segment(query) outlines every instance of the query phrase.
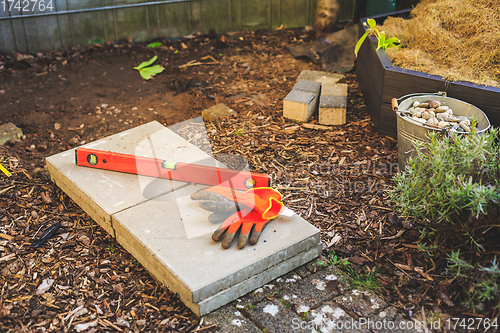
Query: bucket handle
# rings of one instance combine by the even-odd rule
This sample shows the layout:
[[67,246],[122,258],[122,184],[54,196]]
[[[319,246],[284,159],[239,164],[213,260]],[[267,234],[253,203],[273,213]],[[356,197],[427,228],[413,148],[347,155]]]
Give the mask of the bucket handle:
[[437,91],[439,92],[431,93],[414,93],[405,95],[399,98],[393,98],[391,101],[392,110],[395,112],[399,111],[398,108],[398,104],[400,100],[405,99],[409,97],[418,96],[428,95],[447,96],[447,93],[442,91]]

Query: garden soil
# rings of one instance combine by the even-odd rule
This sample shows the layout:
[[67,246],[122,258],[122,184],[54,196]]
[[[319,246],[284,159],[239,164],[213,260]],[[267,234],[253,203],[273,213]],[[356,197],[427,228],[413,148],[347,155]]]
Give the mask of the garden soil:
[[[13,173],[12,177],[0,176],[0,331],[60,331],[98,318],[95,328],[99,331],[151,331],[155,330],[187,332],[198,328],[201,320],[179,301],[176,295],[157,283],[134,258],[49,180],[45,167],[46,157],[154,120],[168,126],[200,116],[203,110],[221,102],[234,109],[238,115],[205,122],[215,156],[222,154],[240,154],[248,160],[252,171],[269,173],[273,178],[273,185],[283,193],[285,204],[319,228],[325,256],[335,253],[351,262],[351,269],[363,275],[377,268],[377,290],[387,302],[408,315],[423,307],[439,315],[453,310],[453,294],[448,282],[432,274],[447,263],[443,260],[424,262],[416,244],[420,234],[412,224],[393,213],[384,191],[390,188],[392,176],[397,172],[397,145],[395,139],[377,134],[371,122],[354,74],[350,72],[345,75],[348,86],[347,125],[318,128],[314,118],[307,127],[282,118],[283,99],[292,88],[301,71],[307,69],[321,70],[321,65],[314,65],[306,59],[294,59],[286,48],[287,44],[307,42],[315,38],[313,34],[296,29],[187,36],[177,41],[157,40],[163,44],[160,48],[148,48],[146,43],[132,43],[128,41],[35,55],[0,53],[0,124],[11,122],[21,128],[25,137],[0,147],[1,163]],[[166,67],[164,72],[146,82],[133,67],[155,55],[159,56],[156,63]],[[31,240],[57,221],[62,224],[55,236],[37,249],[30,248]]]

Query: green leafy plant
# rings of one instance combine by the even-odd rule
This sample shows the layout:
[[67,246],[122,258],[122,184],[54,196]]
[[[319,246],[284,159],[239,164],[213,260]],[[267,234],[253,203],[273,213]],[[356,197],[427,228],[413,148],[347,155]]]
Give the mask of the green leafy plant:
[[150,66],[156,61],[157,57],[158,56],[154,56],[153,58],[148,61],[143,62],[138,66],[133,68],[137,70],[138,70],[140,74],[144,79],[148,80],[150,79],[157,74],[162,73],[164,69],[165,68],[159,65]]
[[108,245],[107,248],[109,252],[114,253],[115,249],[112,245]]
[[92,44],[104,44],[104,41],[101,39],[96,39],[92,40],[88,40],[90,41],[87,43]]
[[413,216],[419,220],[418,225],[427,237],[432,237],[431,244],[439,244],[443,239],[454,247],[466,245],[472,251],[483,251],[485,239],[493,233],[498,232],[498,228],[486,233],[481,228],[491,225],[496,225],[500,214],[499,208],[500,198],[500,145],[498,141],[499,129],[492,129],[480,135],[462,136],[456,133],[443,137],[435,132],[430,133],[428,143],[415,143],[416,156],[407,161],[406,169],[396,175],[393,179],[395,183],[394,189],[388,193],[395,204],[395,210],[407,217]]
[[332,265],[341,267],[345,269],[349,268],[350,266],[350,262],[346,259],[340,259],[336,254],[335,250],[331,250],[329,254],[329,258],[331,259],[331,263]]
[[329,264],[322,261],[318,261],[317,264],[318,266],[323,267],[327,267],[328,265]]
[[160,46],[163,44],[159,42],[154,42],[147,45],[147,47],[151,48],[155,48]]
[[366,22],[363,23],[364,26],[369,28],[360,38],[356,44],[355,49],[355,55],[357,55],[361,46],[366,38],[370,35],[374,35],[378,38],[378,43],[377,50],[381,48],[385,50],[392,47],[399,47],[394,43],[400,43],[400,40],[398,38],[394,37],[386,39],[385,32],[380,32],[376,27],[376,22],[374,19],[368,18]]
[[458,277],[463,276],[467,276],[462,272],[466,272],[472,270],[474,266],[470,264],[466,261],[460,258],[460,249],[456,250],[458,251],[452,251],[452,253],[448,255],[448,267],[445,271],[444,274],[452,274]]
[[430,133],[428,142],[414,142],[415,157],[408,160],[405,168],[394,177],[394,188],[388,193],[394,203],[394,209],[407,219],[411,218],[415,227],[419,229],[421,242],[418,249],[431,257],[433,262],[446,262],[446,265],[438,266],[434,274],[448,275],[449,290],[456,290],[453,301],[468,309],[489,311],[500,307],[500,266],[494,254],[500,253],[500,245],[498,241],[500,231],[499,219],[500,213],[500,130],[495,127],[481,134],[473,133],[466,135],[451,133],[444,135],[434,132]]
[[497,262],[496,256],[491,262],[489,267],[484,267],[480,265],[473,266],[465,260],[460,257],[460,250],[452,251],[452,255],[448,255],[448,268],[442,273],[454,276],[458,284],[465,288],[465,293],[461,298],[463,303],[466,307],[481,311],[487,308],[494,309],[500,308],[500,268]]
[[360,273],[350,268],[348,268],[350,284],[352,288],[357,288],[365,290],[378,291],[385,288],[383,285],[377,278],[378,275],[377,268],[372,269],[367,272],[362,272]]
[[435,251],[437,247],[438,246],[433,245],[429,245],[428,247],[427,243],[420,243],[416,245],[418,245],[419,251],[426,252],[426,254],[430,257],[432,257],[434,255],[433,251]]
[[473,301],[485,302],[486,301],[496,301],[495,307],[497,308],[500,307],[500,269],[495,256],[494,260],[491,263],[491,267],[483,267],[479,270],[487,273],[486,278],[479,282],[474,289],[474,292],[471,297]]

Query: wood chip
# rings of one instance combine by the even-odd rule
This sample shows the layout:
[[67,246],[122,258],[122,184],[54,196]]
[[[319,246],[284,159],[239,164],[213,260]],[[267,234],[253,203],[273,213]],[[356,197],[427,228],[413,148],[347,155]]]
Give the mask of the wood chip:
[[4,238],[5,239],[10,240],[14,237],[3,233],[0,233],[0,238]]
[[191,333],[198,332],[212,328],[216,326],[216,324],[212,324],[212,325],[204,327],[191,331]]
[[400,237],[405,231],[406,230],[402,229],[398,231],[396,235],[387,237],[383,237],[379,239],[384,240],[394,239]]
[[5,262],[10,260],[15,259],[16,256],[15,253],[10,253],[12,254],[9,254],[0,258],[0,263]]
[[124,331],[119,327],[113,324],[113,323],[106,319],[99,319],[99,323],[103,325],[104,326],[110,326],[116,330],[120,332]]
[[0,190],[0,195],[15,187],[15,185],[8,187],[2,190]]
[[302,127],[309,129],[322,130],[329,130],[333,127],[327,126],[314,124],[308,123],[304,123],[303,122]]

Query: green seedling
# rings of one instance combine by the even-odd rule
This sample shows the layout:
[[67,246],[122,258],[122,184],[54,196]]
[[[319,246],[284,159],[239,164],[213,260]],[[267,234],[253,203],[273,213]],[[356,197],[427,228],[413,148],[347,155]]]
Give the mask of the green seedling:
[[137,70],[138,70],[140,74],[145,80],[149,80],[150,79],[157,74],[162,73],[164,69],[165,68],[159,65],[149,66],[151,65],[156,61],[157,57],[158,56],[154,56],[153,58],[148,61],[143,62],[138,66],[133,68]]
[[500,277],[500,270],[499,263],[497,263],[496,256],[492,262],[492,266],[490,268],[484,267],[479,270],[486,272],[492,276],[492,277],[496,278]]
[[383,284],[377,279],[378,273],[376,268],[371,270],[368,272],[363,272],[359,273],[349,267],[348,269],[350,277],[350,281],[351,287],[356,288],[364,289],[365,290],[378,291],[384,288]]
[[162,43],[158,42],[155,42],[148,44],[147,47],[154,48],[158,47],[162,45]]
[[448,274],[453,273],[458,277],[463,276],[467,276],[463,273],[472,269],[473,269],[473,265],[470,264],[466,261],[460,258],[460,249],[456,250],[458,251],[452,251],[452,253],[447,255],[448,263],[448,269],[444,272]]
[[92,44],[104,44],[104,41],[101,39],[96,39],[92,40],[88,40],[90,41],[87,43]]
[[111,251],[109,252],[114,253],[115,250],[113,246],[112,245],[108,245],[107,247],[108,251]]
[[374,35],[378,38],[378,43],[377,50],[381,48],[385,51],[389,48],[394,47],[399,47],[394,43],[400,43],[400,40],[398,38],[394,37],[386,39],[385,32],[380,32],[376,27],[376,21],[370,18],[366,20],[368,21],[363,23],[364,26],[369,28],[361,37],[358,41],[355,47],[355,55],[357,55],[361,46],[366,38],[370,35]]
[[318,261],[317,264],[318,266],[323,267],[327,267],[328,265],[328,264],[322,261]]
[[335,250],[331,250],[329,254],[329,258],[333,261],[330,263],[335,266],[339,266],[346,269],[349,268],[350,264],[350,263],[348,260],[344,259],[340,259],[336,254]]
[[433,245],[428,246],[427,243],[420,243],[416,245],[418,245],[419,251],[426,252],[428,256],[432,257],[434,255],[434,251],[437,249],[437,246]]

